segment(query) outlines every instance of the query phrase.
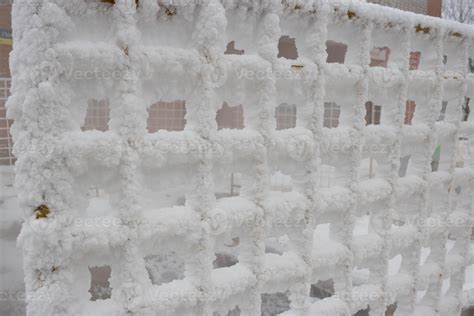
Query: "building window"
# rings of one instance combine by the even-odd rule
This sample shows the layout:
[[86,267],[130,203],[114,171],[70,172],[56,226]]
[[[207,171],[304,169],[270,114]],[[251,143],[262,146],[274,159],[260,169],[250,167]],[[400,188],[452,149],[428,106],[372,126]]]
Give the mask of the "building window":
[[185,123],[185,113],[186,115],[185,101],[181,100],[170,102],[163,102],[161,101],[150,106],[149,110],[149,114],[147,124],[149,133],[152,133],[162,129],[170,131],[180,131],[184,129]]
[[410,100],[406,102],[406,110],[405,115],[404,124],[409,125],[413,124],[412,123],[412,120],[414,116],[416,105],[415,101],[412,101]]
[[379,125],[380,123],[381,113],[382,107],[378,105],[375,105],[370,101],[365,104],[366,110],[366,114],[365,118],[366,122],[366,125],[371,125],[371,124],[375,125]]
[[334,128],[338,127],[341,107],[335,103],[333,102],[325,102],[324,107],[324,127],[330,128]]
[[231,107],[224,101],[222,108],[217,111],[216,118],[218,129],[243,129],[244,127],[243,109],[242,105]]
[[296,105],[289,105],[285,103],[279,105],[276,109],[275,118],[276,116],[276,129],[278,130],[292,128],[296,127]]
[[82,126],[82,130],[91,130],[108,131],[108,125],[110,117],[110,110],[109,101],[106,99],[100,100],[92,99],[89,100],[84,125]]

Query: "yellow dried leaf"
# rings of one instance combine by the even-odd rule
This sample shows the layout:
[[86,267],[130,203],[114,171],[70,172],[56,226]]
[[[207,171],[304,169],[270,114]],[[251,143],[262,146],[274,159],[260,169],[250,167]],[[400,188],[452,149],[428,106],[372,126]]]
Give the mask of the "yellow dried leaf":
[[421,33],[421,32],[425,34],[428,34],[430,31],[430,27],[422,27],[421,24],[418,24],[416,27],[416,31],[417,33]]
[[291,65],[291,69],[292,68],[300,69],[304,67],[304,65],[300,64],[295,64]]
[[35,209],[36,219],[45,218],[47,217],[50,212],[49,208],[46,205],[42,204]]
[[355,12],[349,10],[347,13],[347,17],[348,15],[349,19],[351,19],[358,16],[357,15]]

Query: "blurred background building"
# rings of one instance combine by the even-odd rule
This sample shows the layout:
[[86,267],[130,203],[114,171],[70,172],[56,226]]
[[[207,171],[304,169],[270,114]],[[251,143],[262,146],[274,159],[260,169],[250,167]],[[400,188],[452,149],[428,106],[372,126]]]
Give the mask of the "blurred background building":
[[432,16],[441,17],[442,7],[442,0],[369,0],[366,2],[370,2],[379,4],[389,6],[403,10]]

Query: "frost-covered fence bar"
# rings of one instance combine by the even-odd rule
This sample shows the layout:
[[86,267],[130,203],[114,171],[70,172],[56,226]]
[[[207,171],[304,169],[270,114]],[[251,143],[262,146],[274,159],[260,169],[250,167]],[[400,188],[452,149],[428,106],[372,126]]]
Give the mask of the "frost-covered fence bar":
[[[466,269],[474,264],[471,236],[474,213],[474,116],[465,117],[463,110],[467,98],[474,98],[474,75],[467,62],[474,57],[474,27],[355,1],[268,1],[46,0],[42,1],[15,1],[13,8],[14,48],[11,59],[12,94],[7,103],[15,143],[16,179],[25,220],[19,240],[23,250],[28,315],[211,315],[215,312],[224,315],[238,307],[242,315],[261,315],[262,294],[288,293],[289,309],[282,315],[350,315],[370,307],[370,315],[384,315],[386,308],[397,304],[396,315],[459,315],[462,309],[474,304],[472,292],[463,291]],[[147,133],[147,112],[152,103],[185,100],[186,124],[183,131]],[[171,253],[183,261],[183,274],[166,283],[150,279],[150,256]],[[110,103],[110,131],[81,131],[89,99],[106,100]],[[112,298],[91,301],[89,266],[110,265]],[[215,117],[224,102],[243,107],[244,129],[219,129]],[[295,104],[295,127],[278,130],[274,114],[279,104]],[[281,36],[294,37],[298,54],[294,60],[278,57]],[[344,63],[327,62],[327,42],[347,44]],[[338,127],[323,128],[327,103],[339,105]],[[390,48],[387,68],[371,65],[372,48]],[[316,299],[312,293],[317,284],[329,281],[334,287],[331,297]],[[322,188],[319,176],[323,166],[335,168],[334,184]],[[240,174],[239,195],[226,192],[228,174]],[[219,267],[216,255],[233,251],[239,262]],[[411,124],[404,123],[407,101],[417,103]],[[419,68],[410,67],[411,54],[421,54]],[[379,107],[380,121],[375,125],[374,109]],[[91,194],[91,185],[99,190],[101,199]],[[231,42],[239,53],[226,53]],[[433,153],[440,155],[438,166],[433,165]],[[401,161],[409,159],[404,173]]]

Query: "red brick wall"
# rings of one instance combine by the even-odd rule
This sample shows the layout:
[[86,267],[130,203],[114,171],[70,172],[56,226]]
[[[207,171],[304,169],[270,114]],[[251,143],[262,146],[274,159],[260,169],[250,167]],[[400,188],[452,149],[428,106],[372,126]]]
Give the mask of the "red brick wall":
[[428,7],[427,14],[431,16],[440,17],[441,17],[442,11],[442,0],[428,0]]
[[[10,77],[9,67],[8,60],[8,56],[10,52],[12,47],[9,45],[0,44],[0,77]],[[11,30],[11,5],[0,4],[0,29],[4,29]]]
[[12,143],[11,136],[9,132],[9,128],[13,122],[6,119],[6,112],[5,103],[7,98],[9,94],[10,82],[10,78],[0,78],[0,165],[12,165],[14,161],[12,154]]
[[[12,147],[11,135],[9,133],[9,128],[12,122],[6,119],[6,112],[5,103],[9,94],[10,82],[10,74],[8,60],[9,54],[12,48],[11,45],[4,44],[0,44],[0,165],[11,165],[14,161],[11,151]],[[11,30],[11,5],[2,4],[0,3],[0,29],[5,30]]]
[[439,17],[441,17],[442,0],[367,0],[370,2],[393,7],[403,10],[423,14]]

